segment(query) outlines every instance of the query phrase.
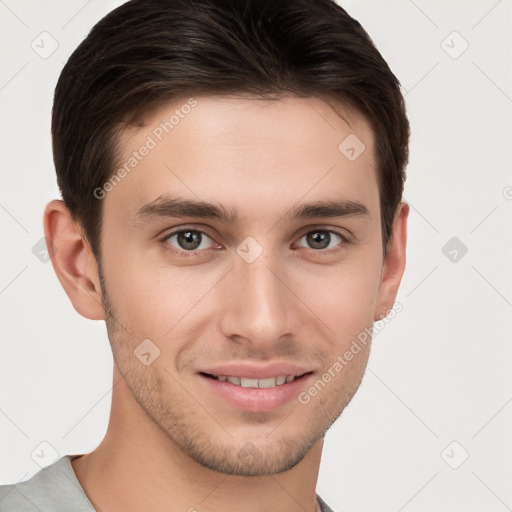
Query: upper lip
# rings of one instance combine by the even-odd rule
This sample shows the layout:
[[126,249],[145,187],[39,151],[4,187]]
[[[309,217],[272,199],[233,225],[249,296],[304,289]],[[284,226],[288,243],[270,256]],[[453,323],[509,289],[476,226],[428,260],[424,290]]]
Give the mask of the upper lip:
[[256,365],[255,363],[230,363],[219,365],[201,370],[200,373],[205,373],[217,376],[233,376],[250,378],[255,379],[264,379],[283,375],[288,376],[290,375],[299,376],[312,371],[310,368],[290,363],[282,362],[276,362]]

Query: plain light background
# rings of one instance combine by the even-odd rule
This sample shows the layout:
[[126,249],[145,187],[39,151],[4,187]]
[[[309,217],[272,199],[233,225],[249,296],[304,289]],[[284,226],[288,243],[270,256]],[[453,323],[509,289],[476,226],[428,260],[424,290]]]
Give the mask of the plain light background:
[[[364,26],[402,84],[412,129],[411,155],[404,199],[411,205],[407,266],[398,297],[404,309],[376,335],[368,367],[359,392],[326,436],[317,492],[335,509],[342,511],[435,511],[498,512],[512,509],[512,393],[511,358],[512,296],[512,58],[512,1],[343,0],[339,2]],[[106,433],[110,405],[113,363],[104,323],[85,320],[74,311],[41,247],[43,207],[58,195],[51,152],[50,123],[53,90],[64,62],[97,21],[122,1],[0,0],[1,189],[0,194],[1,257],[0,274],[1,349],[0,358],[0,484],[26,480],[40,469],[33,454],[48,442],[59,456],[93,451]]]

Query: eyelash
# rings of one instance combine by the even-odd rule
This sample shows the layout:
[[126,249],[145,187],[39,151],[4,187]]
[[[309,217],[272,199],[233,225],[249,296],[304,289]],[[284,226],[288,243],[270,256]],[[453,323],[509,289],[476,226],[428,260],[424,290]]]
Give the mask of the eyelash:
[[[203,249],[192,251],[181,250],[174,248],[168,249],[170,245],[167,241],[173,236],[185,232],[201,233],[202,234],[214,241],[212,237],[204,230],[197,228],[183,228],[165,235],[161,240],[162,242],[170,252],[186,257],[194,256],[209,249]],[[341,244],[335,248],[327,249],[315,249],[309,248],[312,252],[319,254],[332,254],[344,249],[344,248],[351,243],[347,236],[336,230],[330,229],[324,229],[316,228],[318,229],[313,229],[303,234],[300,238],[302,238],[311,233],[323,232],[333,234],[339,236],[341,240]]]

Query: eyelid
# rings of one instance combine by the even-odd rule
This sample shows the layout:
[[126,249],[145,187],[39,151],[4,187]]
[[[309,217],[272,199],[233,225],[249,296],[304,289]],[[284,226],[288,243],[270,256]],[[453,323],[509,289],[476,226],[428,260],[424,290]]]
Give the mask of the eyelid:
[[339,226],[335,226],[318,224],[316,225],[309,225],[301,228],[300,232],[303,233],[301,236],[310,232],[319,231],[324,231],[334,233],[338,235],[349,242],[353,235],[348,229]]

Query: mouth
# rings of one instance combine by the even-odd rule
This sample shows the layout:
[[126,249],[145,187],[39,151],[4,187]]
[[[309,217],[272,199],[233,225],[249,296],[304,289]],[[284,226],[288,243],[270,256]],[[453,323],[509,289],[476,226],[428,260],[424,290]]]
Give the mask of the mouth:
[[216,398],[216,404],[221,398],[221,403],[237,410],[247,411],[257,413],[276,411],[287,405],[291,407],[295,401],[297,407],[301,405],[298,399],[299,394],[308,386],[313,377],[314,371],[297,374],[281,374],[258,379],[242,375],[219,375],[203,372],[197,374],[205,388],[206,396],[210,394]]

